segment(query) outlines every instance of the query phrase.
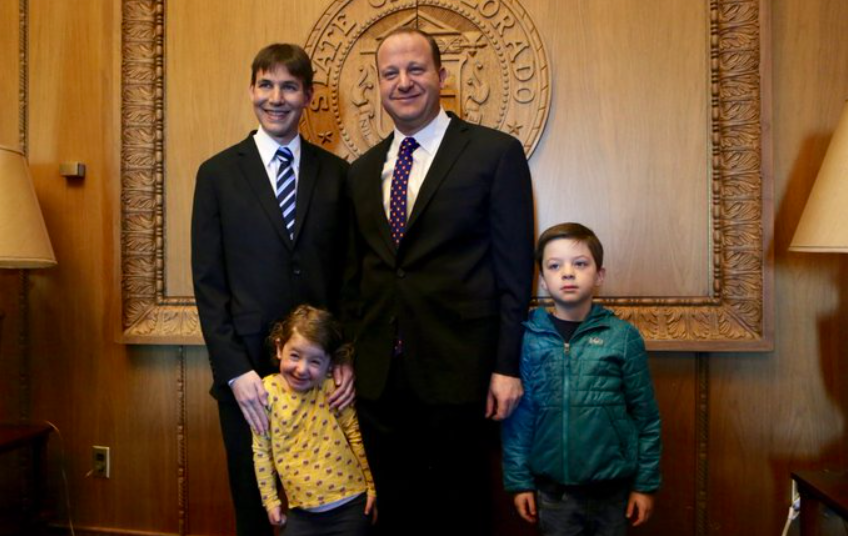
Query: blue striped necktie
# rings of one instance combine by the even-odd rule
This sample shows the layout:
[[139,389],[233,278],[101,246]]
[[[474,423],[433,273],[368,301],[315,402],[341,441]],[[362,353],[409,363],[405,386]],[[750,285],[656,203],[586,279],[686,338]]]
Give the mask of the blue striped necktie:
[[276,152],[275,157],[279,162],[279,166],[277,171],[276,188],[276,195],[278,203],[280,207],[285,225],[291,239],[293,239],[295,224],[295,216],[296,184],[293,166],[293,155],[290,149],[286,147],[281,147]]

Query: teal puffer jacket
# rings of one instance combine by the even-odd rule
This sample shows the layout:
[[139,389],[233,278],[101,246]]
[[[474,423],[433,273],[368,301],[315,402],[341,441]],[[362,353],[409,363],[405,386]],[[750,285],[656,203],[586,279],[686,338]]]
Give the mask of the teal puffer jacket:
[[564,485],[579,485],[622,478],[633,478],[633,490],[648,493],[658,489],[661,481],[659,465],[661,451],[660,420],[643,340],[634,326],[616,317],[611,311],[595,304],[568,344],[564,342],[544,309],[535,309],[526,324],[521,360],[521,376],[525,393],[513,415],[505,421],[502,429],[504,481],[506,490],[513,493],[537,489],[533,477],[542,476]]

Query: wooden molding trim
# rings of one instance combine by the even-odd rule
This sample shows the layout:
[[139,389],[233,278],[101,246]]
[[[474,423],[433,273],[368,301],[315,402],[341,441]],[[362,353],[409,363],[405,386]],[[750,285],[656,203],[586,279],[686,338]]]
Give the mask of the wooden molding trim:
[[696,354],[696,400],[695,415],[696,451],[695,490],[695,536],[707,536],[708,493],[709,475],[708,469],[709,423],[709,363],[708,354],[700,352]]
[[[21,422],[29,421],[31,406],[30,396],[31,388],[29,338],[28,275],[26,270],[20,270],[18,293],[19,328],[18,333],[19,371],[19,418]],[[29,0],[19,0],[19,144],[25,157],[28,155],[28,123],[29,111],[28,102],[29,86],[28,82],[29,48],[28,28],[29,20]],[[24,453],[21,457],[22,470],[26,471],[29,464],[29,455]],[[25,495],[24,502],[29,499]]]
[[[166,532],[144,531],[116,528],[85,526],[74,525],[74,533],[78,536],[181,536],[175,533]],[[50,524],[48,527],[49,534],[56,535],[65,535],[70,534],[70,526],[62,524]]]
[[[621,317],[637,325],[651,350],[718,351],[767,350],[772,348],[771,261],[766,245],[771,235],[771,193],[771,176],[766,173],[764,142],[763,80],[768,76],[762,45],[761,11],[767,8],[766,0],[708,0],[710,13],[711,158],[710,211],[712,289],[708,296],[645,298],[609,298],[601,300]],[[122,318],[123,342],[149,344],[203,344],[198,318],[192,297],[170,297],[165,294],[164,211],[164,31],[164,0],[123,0],[122,189]]]
[[177,444],[177,487],[178,509],[178,531],[181,536],[189,533],[188,461],[186,428],[188,420],[187,415],[186,386],[186,357],[185,346],[180,346],[178,352],[179,373],[177,381],[178,414],[176,440]]
[[19,109],[19,143],[21,151],[26,157],[28,153],[28,44],[28,34],[29,0],[19,0],[19,97],[18,101]]
[[[22,423],[29,419],[29,396],[30,386],[28,346],[29,342],[27,290],[28,280],[25,269],[20,271],[18,294],[19,313],[21,317],[18,334],[19,370],[19,417]],[[19,0],[19,94],[18,98],[19,116],[19,144],[23,154],[27,156],[28,128],[28,61],[29,57],[28,36],[28,18],[29,4],[28,0]]]

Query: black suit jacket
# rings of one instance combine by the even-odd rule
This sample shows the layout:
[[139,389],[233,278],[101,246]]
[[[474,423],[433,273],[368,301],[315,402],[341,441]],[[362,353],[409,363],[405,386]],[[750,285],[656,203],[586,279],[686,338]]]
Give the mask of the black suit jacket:
[[400,246],[395,248],[383,206],[380,174],[392,139],[386,139],[353,163],[348,174],[348,188],[355,216],[355,235],[352,241],[353,263],[346,279],[346,315],[357,338],[355,366],[358,395],[368,399],[378,399],[387,381],[397,329],[403,338],[405,376],[418,398],[427,403],[468,403],[483,400],[492,371],[517,377],[521,339],[532,290],[534,225],[531,176],[521,144],[512,136],[453,118],[418,194]]
[[300,303],[335,308],[341,283],[349,214],[344,189],[344,180],[348,165],[345,161],[303,140],[298,179],[294,239],[289,239],[280,210],[252,136],[212,157],[200,166],[195,187],[192,221],[192,268],[195,294],[203,335],[208,348],[214,379],[212,394],[217,397],[232,396],[227,381],[251,370],[256,370],[260,377],[274,372],[264,342],[271,325]]

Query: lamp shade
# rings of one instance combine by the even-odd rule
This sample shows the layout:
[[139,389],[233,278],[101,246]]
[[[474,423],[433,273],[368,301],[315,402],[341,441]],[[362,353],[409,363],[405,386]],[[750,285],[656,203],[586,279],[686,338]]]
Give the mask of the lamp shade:
[[793,251],[816,252],[835,252],[848,253],[848,214],[846,214],[848,205],[848,103],[846,103],[814,185],[789,249]]
[[19,151],[0,146],[0,268],[35,268],[55,266],[56,261],[24,155]]

